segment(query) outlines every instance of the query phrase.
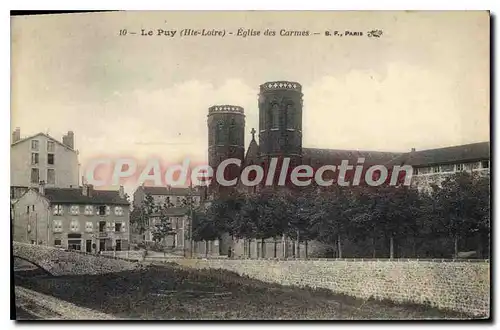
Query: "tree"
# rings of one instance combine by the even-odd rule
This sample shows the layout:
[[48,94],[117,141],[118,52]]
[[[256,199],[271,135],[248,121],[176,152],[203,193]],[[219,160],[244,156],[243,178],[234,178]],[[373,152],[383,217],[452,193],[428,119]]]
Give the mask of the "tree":
[[208,254],[208,245],[209,241],[213,241],[219,239],[224,232],[224,228],[218,220],[218,218],[213,217],[209,216],[208,212],[196,211],[198,212],[193,212],[193,239],[196,241],[205,241],[206,245],[205,250],[207,256]]
[[337,250],[337,257],[342,258],[342,237],[346,237],[348,233],[349,217],[352,213],[348,191],[342,187],[335,187],[331,189],[324,190],[319,194],[315,200],[314,206],[315,212],[311,216],[311,225],[312,236],[316,237],[318,241],[333,247],[332,251]]
[[147,194],[144,199],[138,206],[134,207],[130,214],[130,220],[131,224],[137,228],[139,234],[142,235],[150,226],[149,222],[150,216],[154,213],[156,208],[153,197],[149,194]]
[[458,254],[460,239],[465,238],[476,232],[483,236],[489,233],[490,209],[489,205],[490,191],[489,178],[479,176],[466,172],[459,172],[447,178],[442,182],[440,187],[434,187],[432,194],[435,204],[435,211],[439,217],[438,230],[448,235],[453,241],[453,254],[456,259]]
[[172,233],[172,229],[169,216],[167,214],[167,209],[161,206],[157,208],[158,212],[157,213],[156,221],[153,227],[152,232],[153,240],[158,243],[162,241],[167,235]]

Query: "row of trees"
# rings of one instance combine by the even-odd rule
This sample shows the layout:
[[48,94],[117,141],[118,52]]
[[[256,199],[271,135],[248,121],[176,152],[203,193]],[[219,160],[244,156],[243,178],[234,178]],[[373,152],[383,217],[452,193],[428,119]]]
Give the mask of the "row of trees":
[[421,193],[410,187],[348,187],[332,186],[327,189],[312,187],[299,191],[272,189],[250,194],[236,193],[214,201],[205,211],[196,213],[193,235],[196,240],[212,240],[220,238],[224,232],[236,238],[262,240],[284,236],[299,242],[318,241],[327,246],[326,256],[347,257],[456,257],[459,251],[476,250],[481,257],[489,257],[490,209],[490,186],[488,177],[476,176],[463,172],[445,179],[440,186],[433,186],[431,192]]

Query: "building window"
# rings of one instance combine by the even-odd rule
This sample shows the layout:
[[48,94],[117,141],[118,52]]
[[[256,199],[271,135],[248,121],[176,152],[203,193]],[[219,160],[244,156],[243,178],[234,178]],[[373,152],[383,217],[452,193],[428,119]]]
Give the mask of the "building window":
[[99,206],[98,209],[98,215],[106,215],[106,206]]
[[74,215],[78,215],[79,213],[79,206],[77,205],[72,205],[70,209],[71,214]]
[[176,197],[176,206],[180,206],[181,202],[181,197],[177,196],[179,197]]
[[115,223],[115,232],[121,232],[122,230],[122,223]]
[[30,207],[29,206],[25,207],[27,208],[27,214],[31,213],[30,212]]
[[32,210],[34,213],[35,209],[35,205],[32,205]]
[[37,153],[32,153],[31,156],[31,164],[35,165],[39,164],[39,154]]
[[114,212],[116,216],[122,216],[123,214],[123,208],[119,206],[118,206],[114,208]]
[[413,175],[418,175],[419,171],[418,172],[418,168],[413,168]]
[[99,224],[99,232],[101,233],[106,231],[106,222],[104,221],[100,221]]
[[237,138],[238,140],[236,125],[234,118],[232,118],[231,121],[229,131],[229,140],[231,144],[236,143],[237,143]]
[[63,206],[61,205],[54,205],[53,208],[53,214],[56,215],[62,215],[63,213]]
[[460,172],[463,171],[464,171],[464,164],[456,164],[456,171]]
[[75,250],[80,251],[81,249],[81,239],[76,239],[78,240],[68,240],[68,249],[71,250]]
[[48,165],[54,165],[55,161],[55,155],[50,153],[47,156],[47,161]]
[[74,232],[79,231],[79,224],[78,220],[75,220],[75,219],[71,221],[70,226],[70,230]]
[[433,166],[432,169],[432,173],[439,173],[440,171],[440,167],[438,166]]
[[56,232],[61,232],[63,231],[62,224],[62,220],[53,220],[53,231]]
[[55,184],[55,170],[53,169],[48,169],[47,172],[47,183],[50,184]]
[[489,161],[481,161],[481,168],[485,169],[489,168]]
[[38,151],[39,149],[39,141],[37,140],[31,140],[31,149],[35,151]]
[[274,104],[271,110],[272,125],[271,128],[278,128],[279,126],[279,120],[280,110],[278,104]]
[[47,141],[47,152],[54,152],[55,150],[55,143],[52,141]]
[[92,205],[86,205],[85,207],[84,214],[87,215],[93,215],[93,209]]
[[293,105],[289,104],[286,109],[287,128],[292,129],[296,128],[295,127],[294,122],[294,110]]
[[93,222],[87,221],[85,225],[85,231],[88,232],[92,232],[93,230]]
[[226,141],[226,135],[224,131],[224,125],[223,121],[219,121],[217,125],[216,142],[217,145],[224,144]]
[[31,171],[31,183],[39,183],[39,169],[35,168],[32,168]]
[[54,246],[61,246],[62,244],[62,243],[61,239],[55,239],[54,242]]

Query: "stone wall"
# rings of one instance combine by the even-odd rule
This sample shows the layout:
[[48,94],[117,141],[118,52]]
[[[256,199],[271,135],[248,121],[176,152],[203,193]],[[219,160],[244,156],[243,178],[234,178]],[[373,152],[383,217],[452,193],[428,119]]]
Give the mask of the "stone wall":
[[16,242],[13,242],[12,249],[13,256],[27,260],[43,268],[51,274],[56,276],[67,275],[91,275],[132,270],[137,268],[139,264],[118,258],[109,256],[88,254],[83,252],[67,251],[57,248],[38,245],[34,245]]
[[473,262],[465,261],[457,262],[402,260],[330,260],[326,259],[308,260],[271,260],[265,259],[259,260],[187,259],[171,260],[182,265],[197,268],[221,268],[267,282],[274,282],[286,285],[306,286],[330,289],[332,291],[360,298],[388,299],[400,303],[404,302],[430,305],[434,307],[464,312],[476,316],[489,316],[490,300],[490,262],[482,261]]

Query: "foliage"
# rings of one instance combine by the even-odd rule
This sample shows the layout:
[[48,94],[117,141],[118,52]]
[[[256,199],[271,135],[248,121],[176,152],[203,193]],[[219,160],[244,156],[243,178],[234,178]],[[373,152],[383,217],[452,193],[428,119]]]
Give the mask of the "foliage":
[[407,186],[353,187],[332,186],[327,188],[316,187],[294,191],[277,188],[264,189],[251,194],[234,193],[226,198],[215,200],[206,211],[200,214],[194,230],[196,239],[212,240],[219,237],[225,232],[237,238],[264,239],[285,235],[292,239],[301,241],[316,240],[340,250],[343,241],[361,247],[368,244],[363,255],[378,256],[396,256],[398,251],[404,251],[405,255],[448,256],[452,253],[443,241],[479,234],[485,242],[489,240],[490,220],[490,190],[488,177],[476,177],[468,173],[458,173],[444,181],[440,187],[435,187],[431,194],[421,193]]
[[167,207],[163,206],[155,207],[157,211],[155,215],[155,222],[152,229],[152,235],[154,241],[159,243],[163,239],[169,234],[172,233],[172,229],[169,216],[167,214]]
[[135,226],[138,233],[142,235],[149,227],[149,220],[151,216],[156,210],[156,208],[153,197],[149,194],[147,194],[144,200],[138,206],[134,207],[130,214],[130,221],[131,225]]

